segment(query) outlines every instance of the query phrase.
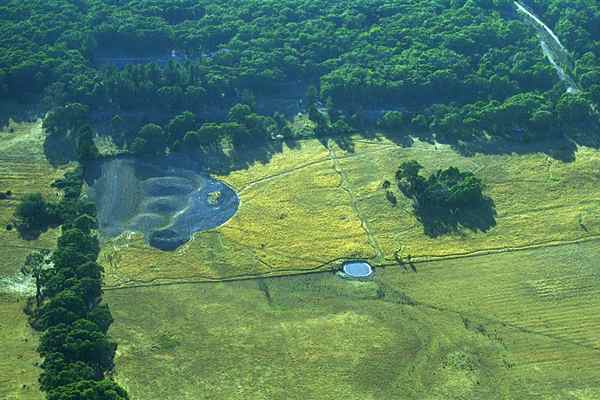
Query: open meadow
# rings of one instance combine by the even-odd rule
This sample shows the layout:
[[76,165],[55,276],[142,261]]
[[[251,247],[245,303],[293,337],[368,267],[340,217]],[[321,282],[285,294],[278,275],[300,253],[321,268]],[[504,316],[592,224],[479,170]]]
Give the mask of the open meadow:
[[375,282],[361,283],[346,281],[330,273],[253,281],[140,288],[107,291],[105,297],[113,310],[116,321],[111,333],[119,342],[116,379],[128,390],[133,399],[162,399],[166,397],[182,399],[376,399],[469,398],[493,393],[498,380],[506,373],[507,352],[499,343],[465,328],[460,316],[407,305],[404,296]]
[[366,282],[347,281],[331,273],[224,283],[190,284],[111,290],[104,294],[114,313],[116,322],[111,332],[120,344],[116,377],[134,399],[161,399],[168,395],[181,399],[341,399],[594,399],[600,395],[600,344],[597,333],[600,321],[597,315],[600,282],[595,262],[600,246],[599,242],[590,243],[417,264],[414,271],[407,266],[378,269],[374,280]]
[[[541,153],[463,157],[446,146],[416,142],[406,149],[383,140],[354,140],[352,151],[308,141],[275,157],[273,164],[260,164],[221,178],[240,191],[242,204],[237,216],[222,227],[196,236],[187,248],[170,258],[170,268],[196,250],[208,254],[218,242],[222,278],[263,272],[272,275],[305,272],[334,259],[356,257],[354,245],[362,243],[366,255],[378,267],[375,280],[365,283],[349,282],[329,273],[213,284],[168,285],[153,272],[135,271],[141,284],[148,275],[148,287],[110,290],[105,295],[116,316],[112,333],[121,345],[117,360],[117,378],[135,399],[160,398],[167,393],[178,393],[178,398],[293,398],[538,399],[594,399],[600,395],[600,344],[596,333],[600,323],[595,311],[600,285],[596,263],[600,248],[600,205],[596,200],[600,175],[600,152],[580,147],[574,162],[560,162]],[[430,239],[412,213],[410,201],[396,190],[397,206],[390,205],[381,186],[384,179],[392,180],[399,163],[416,158],[429,171],[454,165],[480,176],[496,206],[495,224],[486,232],[465,231]],[[322,212],[332,216],[331,192],[355,226],[341,227],[341,218],[324,218]],[[245,221],[243,253],[233,237]],[[278,161],[286,156],[298,163],[282,169]],[[275,227],[271,223],[283,208],[287,214]],[[190,274],[192,282],[214,277]],[[354,233],[342,241],[334,232]],[[322,196],[303,196],[313,190],[322,190]],[[396,255],[406,263],[401,267],[395,263]],[[264,267],[246,269],[250,262]],[[285,249],[276,245],[286,240]],[[198,265],[211,265],[202,259]]]
[[[316,140],[302,141],[292,148],[286,146],[268,164],[258,163],[220,178],[239,192],[241,205],[236,215],[221,227],[197,234],[192,241],[173,253],[162,252],[145,245],[140,235],[122,236],[106,243],[103,254],[107,270],[106,283],[109,287],[157,283],[218,280],[245,277],[289,274],[331,269],[344,259],[366,258],[376,265],[394,263],[398,259],[429,260],[572,242],[598,237],[600,233],[600,202],[594,200],[600,195],[600,152],[581,146],[573,162],[558,161],[542,153],[476,155],[472,157],[463,157],[448,146],[415,141],[411,147],[401,147],[383,138],[368,140],[355,138],[350,149],[343,150],[332,141],[325,145]],[[484,182],[486,194],[495,201],[495,214],[489,227],[484,231],[461,230],[455,233],[435,238],[425,235],[422,224],[414,217],[410,200],[395,188],[396,206],[389,203],[382,185],[385,180],[394,181],[394,174],[401,163],[412,159],[419,161],[427,173],[452,166],[475,173]]]
[[[174,252],[163,252],[146,245],[139,233],[104,242],[100,259],[106,269],[104,300],[111,306],[115,320],[111,333],[118,343],[115,376],[134,399],[162,399],[169,394],[179,399],[225,398],[264,399],[326,398],[371,399],[390,398],[423,399],[595,399],[599,394],[600,343],[598,339],[598,274],[595,262],[600,251],[600,204],[596,201],[600,176],[600,152],[582,146],[573,162],[561,162],[541,153],[460,155],[448,146],[418,142],[405,148],[383,138],[354,140],[350,147],[306,139],[273,155],[272,159],[217,177],[239,192],[240,207],[236,215],[223,226],[195,235],[194,239]],[[394,188],[395,206],[386,199],[383,180],[393,181],[397,165],[413,158],[423,164],[427,173],[453,165],[475,173],[486,184],[486,192],[495,202],[494,224],[483,233],[466,230],[435,238],[427,236],[412,211],[410,201]],[[36,386],[37,368],[36,339],[22,313],[23,297],[10,285],[29,250],[53,247],[57,232],[50,230],[34,241],[21,241],[15,231],[2,230],[1,276],[3,281],[0,311],[12,324],[0,324],[0,335],[11,345],[6,362],[0,364],[0,375],[4,377],[1,395],[10,399],[40,399]],[[13,191],[13,198],[2,202],[2,225],[8,224],[22,193],[36,190],[55,197],[49,183],[65,172],[48,164],[43,157],[43,133],[38,122],[7,131],[0,154],[2,187]],[[346,281],[331,272],[305,273],[331,270],[350,258],[365,258],[377,267],[375,278],[367,282]]]

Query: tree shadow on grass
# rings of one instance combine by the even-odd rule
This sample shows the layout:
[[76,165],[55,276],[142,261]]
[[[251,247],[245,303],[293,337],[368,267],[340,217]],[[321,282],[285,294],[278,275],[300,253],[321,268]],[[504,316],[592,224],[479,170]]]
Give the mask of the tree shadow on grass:
[[342,136],[336,136],[332,138],[332,139],[340,149],[348,153],[354,153],[355,151],[355,146],[354,141],[352,137]]
[[[548,139],[528,142],[518,141],[511,141],[504,138],[498,138],[487,140],[474,139],[468,142],[448,142],[457,152],[463,156],[468,157],[478,154],[520,155],[542,153],[556,160],[564,162],[574,162],[578,144],[589,145],[594,142],[588,140],[586,144],[577,140],[565,137],[556,137]],[[589,147],[598,148],[597,144]]]
[[22,224],[17,224],[16,229],[21,239],[28,241],[33,241],[39,239],[41,235],[47,232],[50,228],[55,229],[60,225],[53,224],[32,228],[33,227],[28,227]]
[[11,120],[17,123],[33,123],[43,116],[44,110],[38,103],[20,103],[16,101],[4,99],[0,99],[0,128],[5,128],[9,126]]
[[64,137],[65,136],[48,134],[45,138],[43,147],[45,156],[48,161],[54,168],[68,163],[77,159],[77,153],[74,144]]
[[425,234],[430,237],[434,238],[452,233],[458,233],[466,229],[476,232],[487,232],[496,225],[496,218],[497,214],[494,201],[489,197],[483,197],[479,204],[471,205],[455,210],[437,207],[415,207],[415,214],[417,218],[423,225]]
[[540,153],[559,161],[568,163],[575,161],[578,148],[584,146],[600,150],[600,137],[597,133],[600,129],[600,121],[593,119],[565,128],[559,128],[545,136],[537,138],[528,138],[524,131],[513,131],[503,135],[489,136],[483,132],[479,135],[462,138],[452,134],[443,134],[432,129],[425,129],[417,127],[408,127],[398,130],[387,130],[378,128],[360,132],[360,136],[365,139],[372,140],[382,137],[402,147],[411,147],[416,139],[422,142],[433,144],[438,143],[447,145],[464,157],[471,157],[477,154],[490,155],[524,155]]

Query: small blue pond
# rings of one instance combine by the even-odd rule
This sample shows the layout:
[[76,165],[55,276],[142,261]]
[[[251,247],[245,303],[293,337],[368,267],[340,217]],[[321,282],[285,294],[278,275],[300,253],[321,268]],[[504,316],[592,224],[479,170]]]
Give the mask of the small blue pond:
[[373,270],[371,266],[367,262],[361,261],[352,261],[344,263],[343,268],[343,272],[348,276],[352,278],[365,278],[369,277],[373,274]]

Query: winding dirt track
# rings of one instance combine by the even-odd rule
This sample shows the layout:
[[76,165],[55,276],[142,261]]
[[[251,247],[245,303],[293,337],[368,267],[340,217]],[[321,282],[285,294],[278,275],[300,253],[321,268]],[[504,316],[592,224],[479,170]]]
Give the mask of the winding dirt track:
[[346,173],[340,165],[334,149],[328,143],[327,147],[336,172],[340,178],[340,188],[347,193],[350,199],[353,212],[358,217],[361,222],[361,225],[366,235],[371,246],[377,254],[377,259],[384,259],[384,254],[377,240],[370,230],[367,220],[362,215],[358,207],[356,197],[351,189],[347,184],[348,181]]

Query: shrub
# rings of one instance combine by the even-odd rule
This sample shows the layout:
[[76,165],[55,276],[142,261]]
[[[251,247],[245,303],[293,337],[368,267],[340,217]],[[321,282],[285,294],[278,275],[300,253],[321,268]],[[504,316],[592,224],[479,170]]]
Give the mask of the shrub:
[[41,193],[29,193],[24,196],[23,199],[17,207],[15,213],[15,217],[18,229],[22,233],[24,237],[30,236],[36,236],[47,229],[51,226],[61,222],[56,213],[56,208],[53,204],[46,202]]

